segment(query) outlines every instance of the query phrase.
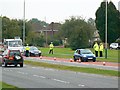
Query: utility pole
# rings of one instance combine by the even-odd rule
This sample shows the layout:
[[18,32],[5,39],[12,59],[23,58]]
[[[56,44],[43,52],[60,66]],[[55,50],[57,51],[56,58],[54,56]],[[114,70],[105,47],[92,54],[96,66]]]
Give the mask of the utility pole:
[[106,12],[105,15],[106,13],[105,17],[106,15],[105,22],[105,57],[107,60],[107,0],[105,1],[106,5],[106,10],[105,10]]
[[54,22],[50,23],[52,24],[52,42],[54,38],[54,36],[53,38],[54,34],[53,29]]
[[24,4],[23,17],[23,45],[25,45],[25,0],[24,0]]
[[2,43],[2,14],[0,17],[0,40]]

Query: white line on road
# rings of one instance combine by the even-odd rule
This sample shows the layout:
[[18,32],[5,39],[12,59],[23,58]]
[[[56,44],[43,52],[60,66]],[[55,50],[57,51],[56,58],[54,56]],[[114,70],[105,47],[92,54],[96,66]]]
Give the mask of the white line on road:
[[36,75],[32,75],[35,77],[45,78],[47,77]]
[[26,73],[18,71],[18,73],[22,74],[26,74],[27,75],[29,73]]
[[77,85],[80,86],[84,87],[86,85],[81,84]]
[[55,81],[56,81],[69,84],[70,82],[65,81],[57,79],[52,79]]

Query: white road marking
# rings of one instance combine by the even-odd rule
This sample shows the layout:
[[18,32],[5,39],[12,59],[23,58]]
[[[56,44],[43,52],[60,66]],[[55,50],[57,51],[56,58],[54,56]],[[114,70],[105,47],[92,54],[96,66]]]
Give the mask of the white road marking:
[[27,76],[28,73],[18,71],[18,73],[22,74],[26,74]]
[[77,85],[80,86],[84,87],[86,85],[81,84]]
[[37,75],[33,75],[34,77],[45,78],[47,77]]
[[56,81],[69,84],[70,82],[65,81],[57,79],[52,79],[55,81]]

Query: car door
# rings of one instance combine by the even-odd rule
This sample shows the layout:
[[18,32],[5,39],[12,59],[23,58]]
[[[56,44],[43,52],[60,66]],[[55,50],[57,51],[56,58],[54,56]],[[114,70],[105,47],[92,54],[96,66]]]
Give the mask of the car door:
[[80,50],[78,50],[80,49],[76,50],[74,55],[75,57],[75,59],[79,59],[80,57]]

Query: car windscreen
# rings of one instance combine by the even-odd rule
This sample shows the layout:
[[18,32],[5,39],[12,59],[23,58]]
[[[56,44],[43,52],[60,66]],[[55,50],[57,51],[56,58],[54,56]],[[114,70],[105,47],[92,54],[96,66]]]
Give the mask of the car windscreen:
[[31,47],[30,50],[39,50],[35,47]]
[[91,51],[86,49],[87,50],[81,50],[81,54],[92,54],[92,52]]
[[17,55],[21,55],[20,52],[20,51],[15,50],[17,51],[13,50],[15,51],[10,51],[9,55],[12,56]]

